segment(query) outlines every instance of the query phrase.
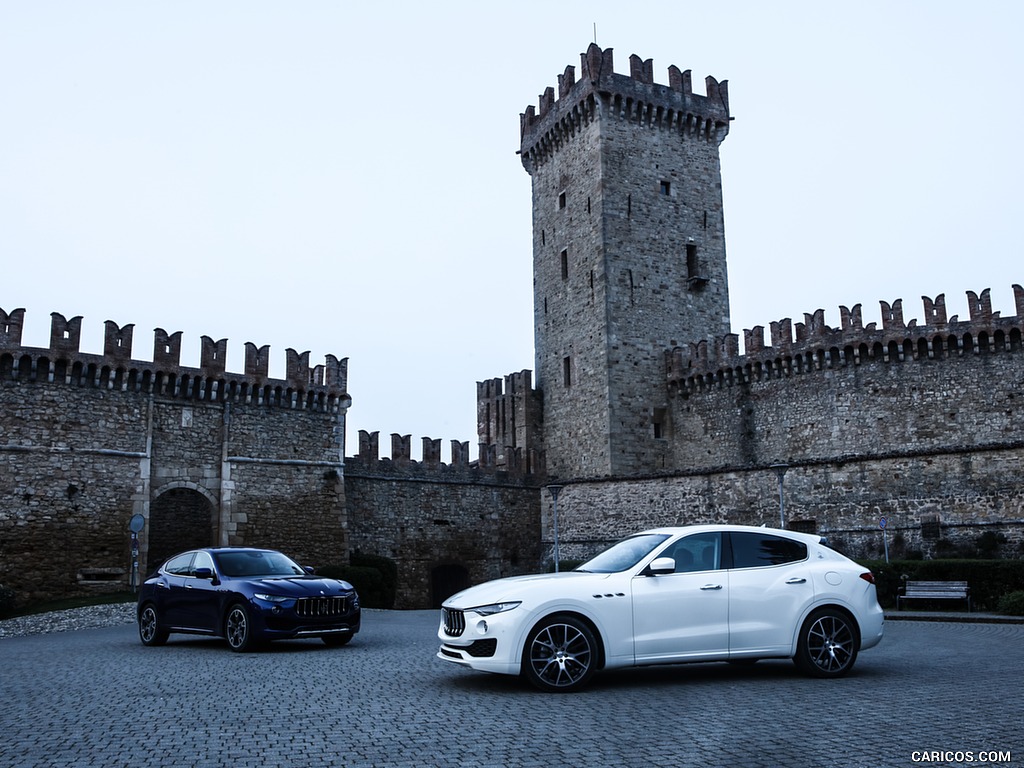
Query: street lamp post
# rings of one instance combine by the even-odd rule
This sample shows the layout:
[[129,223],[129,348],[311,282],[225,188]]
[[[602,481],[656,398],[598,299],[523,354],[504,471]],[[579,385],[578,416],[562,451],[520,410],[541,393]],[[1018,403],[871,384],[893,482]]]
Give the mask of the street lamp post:
[[780,529],[785,529],[784,494],[784,477],[789,467],[788,463],[776,463],[768,467],[775,472],[778,480],[779,498]]
[[555,572],[559,573],[559,539],[558,516],[557,503],[559,493],[563,486],[556,484],[551,484],[546,487],[552,497],[553,505],[553,520],[554,542],[554,560]]

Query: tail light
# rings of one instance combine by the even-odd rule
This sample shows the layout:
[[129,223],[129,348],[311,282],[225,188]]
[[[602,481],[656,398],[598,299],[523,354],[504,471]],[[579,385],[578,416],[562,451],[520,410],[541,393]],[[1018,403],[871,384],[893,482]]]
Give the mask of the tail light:
[[867,571],[860,574],[859,577],[869,583],[873,585],[876,583],[875,578],[872,572]]

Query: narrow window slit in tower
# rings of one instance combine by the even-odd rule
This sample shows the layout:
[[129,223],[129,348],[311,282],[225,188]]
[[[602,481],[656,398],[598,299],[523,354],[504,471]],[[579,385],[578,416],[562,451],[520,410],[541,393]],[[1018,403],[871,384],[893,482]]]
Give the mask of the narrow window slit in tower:
[[560,254],[561,266],[561,275],[563,280],[568,280],[568,253],[567,249],[563,249]]

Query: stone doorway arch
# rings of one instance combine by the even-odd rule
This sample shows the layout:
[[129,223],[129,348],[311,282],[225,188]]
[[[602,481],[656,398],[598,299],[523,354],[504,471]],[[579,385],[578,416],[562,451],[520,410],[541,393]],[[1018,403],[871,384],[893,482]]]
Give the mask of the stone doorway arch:
[[452,595],[470,586],[469,571],[463,566],[455,564],[438,565],[432,569],[431,578],[432,608],[440,608],[443,601]]
[[147,572],[151,572],[167,558],[184,550],[217,545],[216,506],[212,498],[195,488],[183,487],[173,487],[163,491],[151,502],[146,563]]

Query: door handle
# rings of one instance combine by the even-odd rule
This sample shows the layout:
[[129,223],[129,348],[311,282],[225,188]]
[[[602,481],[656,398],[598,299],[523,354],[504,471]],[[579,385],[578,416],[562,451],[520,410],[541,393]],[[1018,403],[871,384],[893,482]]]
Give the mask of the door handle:
[[722,590],[722,584],[707,584],[699,588],[703,591],[716,590]]
[[789,579],[784,583],[789,584],[801,584],[806,582],[806,579],[802,577],[794,577]]

